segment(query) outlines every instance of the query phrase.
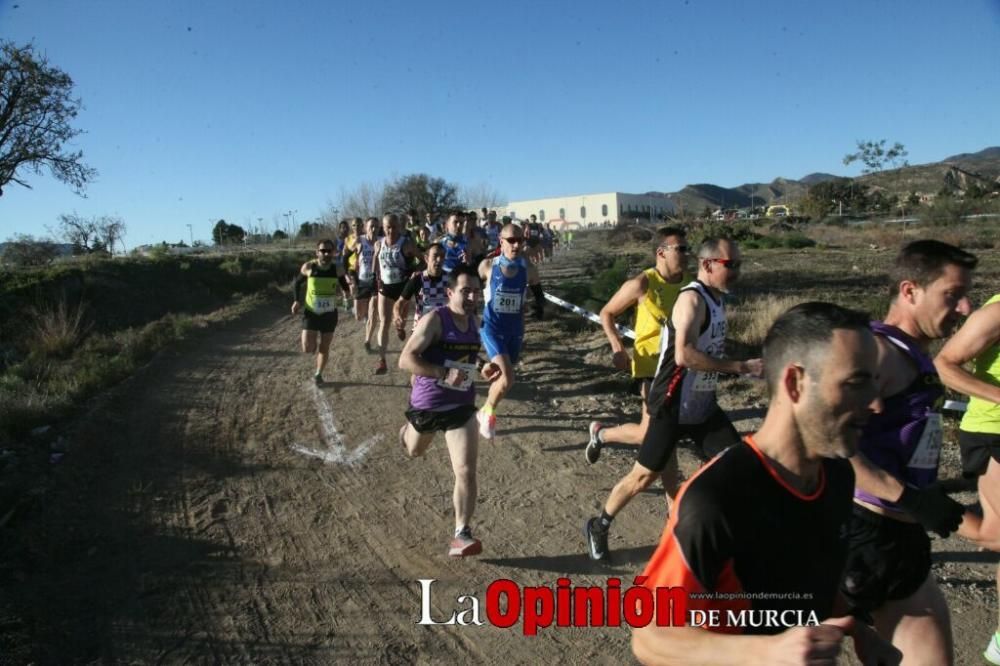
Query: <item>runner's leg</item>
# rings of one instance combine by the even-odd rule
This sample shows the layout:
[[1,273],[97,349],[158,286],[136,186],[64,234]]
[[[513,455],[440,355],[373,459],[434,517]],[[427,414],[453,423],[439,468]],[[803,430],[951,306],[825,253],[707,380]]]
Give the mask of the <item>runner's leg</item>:
[[477,499],[477,477],[478,439],[476,418],[473,414],[462,427],[446,431],[445,438],[451,460],[455,481],[453,496],[456,530],[470,526]]
[[329,358],[329,352],[334,334],[333,332],[324,332],[319,334],[319,345],[316,360],[316,374],[321,375],[325,369]]
[[954,662],[951,622],[947,603],[931,573],[918,590],[907,599],[890,601],[872,613],[877,632],[903,653],[903,666],[951,666]]
[[315,353],[317,348],[317,339],[319,335],[319,332],[315,330],[309,330],[303,329],[301,333],[301,345],[303,353]]

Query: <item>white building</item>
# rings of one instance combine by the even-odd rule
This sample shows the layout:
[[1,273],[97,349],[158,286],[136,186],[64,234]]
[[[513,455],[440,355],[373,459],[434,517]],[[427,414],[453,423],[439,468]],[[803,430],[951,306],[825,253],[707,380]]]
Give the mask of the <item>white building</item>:
[[518,219],[526,219],[532,214],[536,215],[539,221],[564,226],[574,226],[585,227],[630,222],[637,218],[644,219],[657,218],[675,213],[676,205],[664,194],[634,194],[611,192],[508,202],[502,214]]

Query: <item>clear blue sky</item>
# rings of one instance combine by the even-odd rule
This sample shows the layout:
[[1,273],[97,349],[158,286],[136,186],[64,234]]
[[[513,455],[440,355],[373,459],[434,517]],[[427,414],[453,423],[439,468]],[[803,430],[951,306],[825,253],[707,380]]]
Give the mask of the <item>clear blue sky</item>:
[[192,223],[195,238],[208,239],[214,219],[243,225],[296,209],[298,223],[315,217],[346,188],[420,171],[468,186],[486,183],[510,200],[602,191],[672,191],[698,181],[730,186],[822,171],[854,176],[840,161],[859,138],[904,142],[915,165],[1000,144],[1000,0],[845,0],[837,3],[796,0],[620,2],[565,1],[445,2],[194,0],[0,0],[0,38],[34,45],[72,77],[85,107],[75,124],[87,132],[75,144],[100,174],[82,199],[46,173],[29,177],[32,190],[10,184],[0,199],[0,241],[17,232],[43,236],[61,213],[122,216],[128,226],[127,245],[186,239]]

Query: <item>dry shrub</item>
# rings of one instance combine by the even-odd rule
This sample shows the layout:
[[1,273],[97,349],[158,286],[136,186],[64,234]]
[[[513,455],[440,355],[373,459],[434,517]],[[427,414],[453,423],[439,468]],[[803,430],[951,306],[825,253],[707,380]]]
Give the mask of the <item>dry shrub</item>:
[[53,305],[37,306],[29,310],[30,322],[29,327],[32,337],[29,343],[32,352],[46,357],[50,356],[62,358],[68,357],[79,345],[86,336],[92,325],[87,316],[87,307],[84,302],[72,307],[64,298]]
[[729,307],[727,313],[727,337],[742,344],[757,348],[761,346],[770,327],[779,316],[792,307],[810,299],[800,296],[780,296],[772,294],[765,295],[749,298],[738,305]]

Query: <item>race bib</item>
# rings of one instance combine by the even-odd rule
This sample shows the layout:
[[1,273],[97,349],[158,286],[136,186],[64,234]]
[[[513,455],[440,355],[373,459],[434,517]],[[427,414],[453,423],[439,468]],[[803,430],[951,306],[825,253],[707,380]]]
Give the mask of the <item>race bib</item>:
[[395,284],[403,281],[404,277],[402,269],[395,265],[382,264],[382,278],[384,283]]
[[522,310],[522,300],[523,294],[519,292],[503,292],[497,291],[493,299],[494,307],[494,311],[501,314],[519,314]]
[[906,467],[917,469],[937,469],[939,462],[942,445],[942,416],[938,413],[930,413],[927,418],[922,435]]
[[718,373],[714,372],[698,372],[692,386],[692,390],[698,392],[706,392],[715,391],[718,381]]
[[312,311],[317,314],[324,314],[336,310],[336,305],[334,299],[331,297],[315,297],[311,306]]
[[450,390],[461,391],[466,391],[472,386],[473,380],[477,369],[475,364],[463,363],[450,360],[445,360],[444,365],[447,369],[456,368],[466,372],[466,376],[464,381],[457,385],[452,385],[447,383],[442,379],[437,380],[437,386]]

